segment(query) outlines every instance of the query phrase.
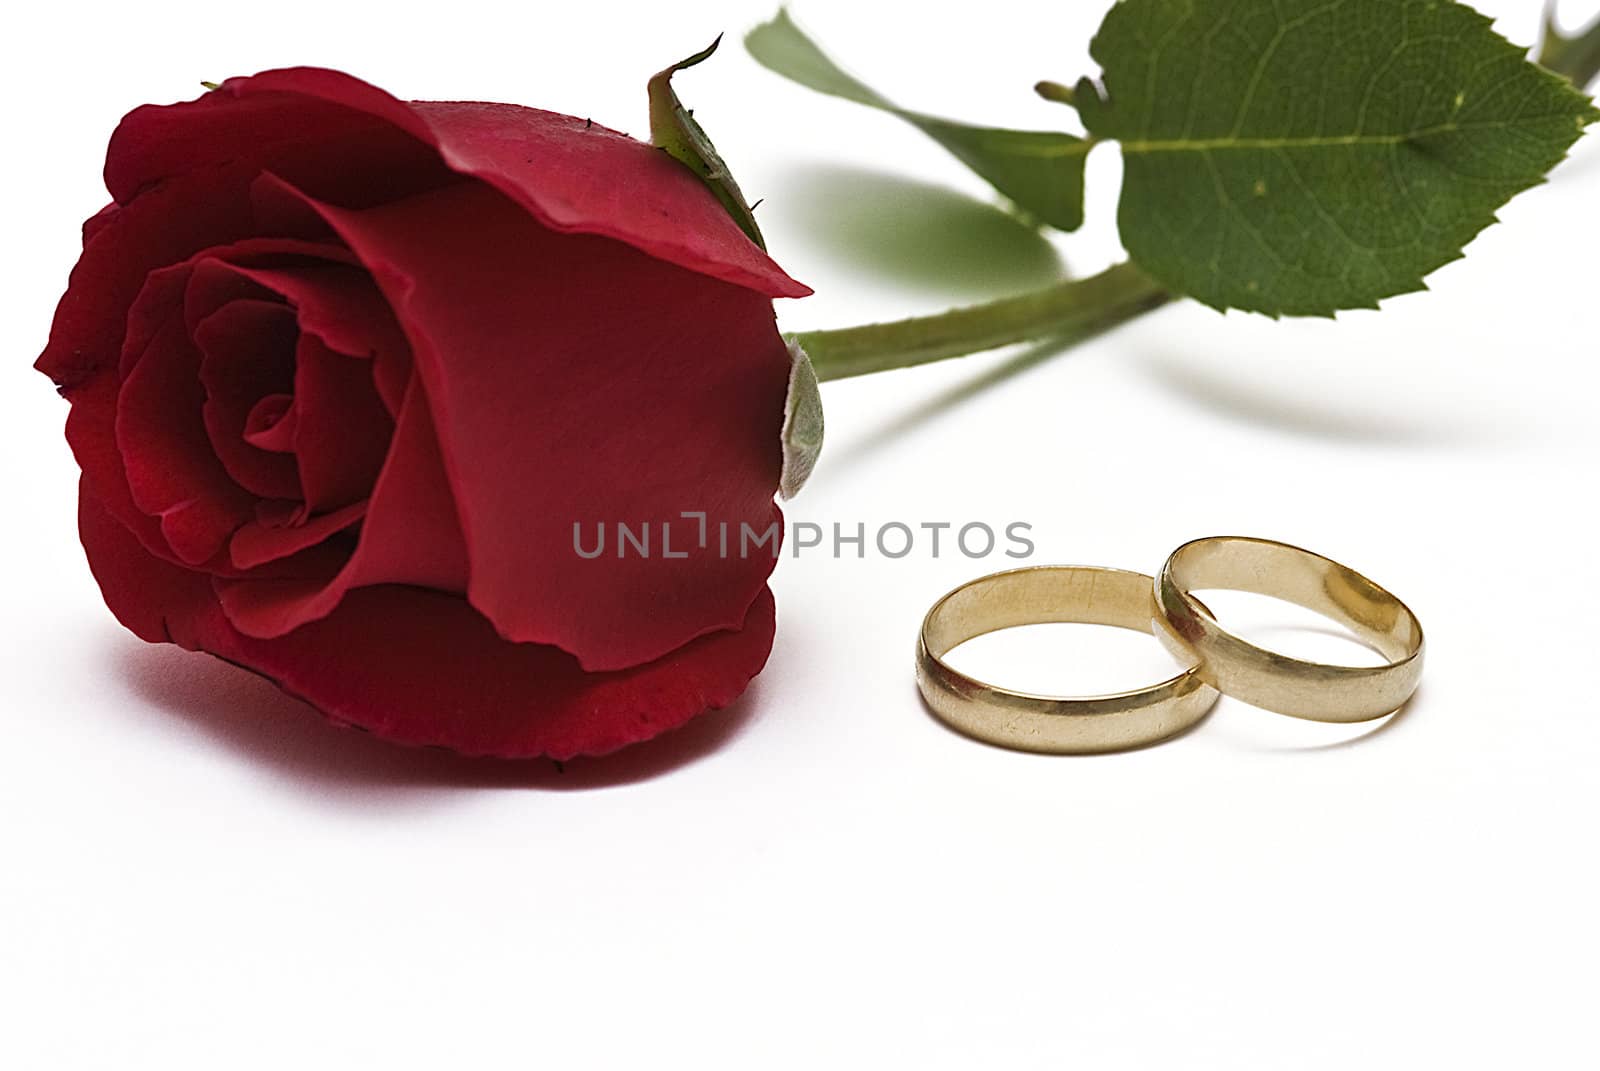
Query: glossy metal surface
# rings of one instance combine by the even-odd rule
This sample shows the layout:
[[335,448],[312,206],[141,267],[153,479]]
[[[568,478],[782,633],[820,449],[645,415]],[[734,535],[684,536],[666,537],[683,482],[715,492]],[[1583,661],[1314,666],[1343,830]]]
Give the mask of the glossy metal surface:
[[1010,690],[971,678],[946,664],[941,657],[957,645],[985,633],[1016,626],[1055,622],[1077,622],[1114,626],[1150,634],[1155,618],[1151,577],[1121,570],[1074,566],[1043,566],[998,573],[969,582],[941,598],[929,611],[922,626],[917,655],[917,683],[929,707],[942,721],[977,739],[1014,749],[1053,753],[1097,753],[1124,750],[1160,741],[1186,730],[1202,719],[1217,699],[1217,692],[1200,679],[1194,667],[1149,688],[1091,697],[1051,697]]
[[[1212,537],[1187,543],[1171,554],[1154,586],[1161,625],[1158,634],[1179,658],[1199,659],[1205,679],[1226,694],[1274,712],[1311,720],[1356,723],[1381,717],[1402,707],[1416,689],[1422,671],[1424,640],[1419,620],[1399,599],[1359,573],[1310,551],[1273,541],[1243,537]],[[1375,667],[1338,666],[1304,661],[1262,649],[1226,631],[1191,591],[1210,589],[1232,589],[1276,597],[1317,612],[1345,626],[1388,661]]]

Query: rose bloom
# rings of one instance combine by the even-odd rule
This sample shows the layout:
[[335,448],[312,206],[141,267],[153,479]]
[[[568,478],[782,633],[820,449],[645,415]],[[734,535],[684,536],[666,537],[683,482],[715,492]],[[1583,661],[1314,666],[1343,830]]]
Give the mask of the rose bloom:
[[[771,298],[808,294],[750,241],[693,173],[661,151],[579,118],[502,104],[404,102],[338,71],[298,68],[231,80],[195,101],[132,111],[111,138],[104,177],[114,202],[83,226],[84,247],[38,364],[71,403],[66,435],[82,470],[79,526],[89,563],[113,614],[140,638],[207,652],[265,676],[338,721],[402,742],[497,756],[600,754],[649,737],[735,699],[764,664],[773,638],[772,548],[746,557],[701,546],[683,512],[705,512],[708,527],[774,524],[789,355],[776,329]],[[574,553],[574,524],[591,550],[597,529],[673,526],[675,557]]]

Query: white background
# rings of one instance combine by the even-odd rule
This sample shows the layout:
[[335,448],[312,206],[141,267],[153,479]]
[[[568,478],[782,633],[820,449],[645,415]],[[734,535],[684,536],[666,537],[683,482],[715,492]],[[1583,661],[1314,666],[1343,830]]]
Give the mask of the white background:
[[[1366,572],[1410,602],[1429,629],[1430,661],[1419,699],[1392,723],[1343,728],[1295,722],[1227,700],[1188,737],[1134,754],[1068,759],[1006,753],[959,738],[924,713],[911,682],[911,647],[921,613],[945,589],[1009,560],[803,556],[778,569],[779,639],[768,669],[737,708],[604,762],[493,764],[395,749],[330,727],[265,683],[201,656],[139,644],[104,609],[75,540],[75,468],[60,433],[66,407],[31,367],[76,251],[76,226],[105,199],[98,177],[106,135],[129,106],[193,96],[198,81],[302,62],[343,67],[405,97],[501,99],[571,112],[645,134],[644,78],[726,29],[730,47],[679,85],[754,197],[774,254],[818,296],[779,309],[786,329],[818,328],[931,310],[1102,266],[1114,257],[1115,152],[1092,158],[1089,228],[1050,250],[991,208],[983,186],[919,135],[880,115],[802,91],[756,68],[733,38],[771,11],[765,3],[272,3],[36,4],[8,12],[3,85],[7,147],[0,418],[9,590],[0,647],[0,1063],[12,1068],[597,1067],[1571,1068],[1596,1066],[1596,774],[1594,476],[1600,144],[1591,136],[1548,185],[1525,195],[1424,293],[1333,322],[1281,322],[1178,306],[1070,354],[1030,364],[1004,352],[827,388],[829,448],[790,519],[824,523],[1029,521],[1041,561],[1156,569],[1171,546],[1205,533],[1261,534],[1311,546]],[[906,103],[971,119],[1034,126],[1071,123],[1070,111],[1031,98],[1032,80],[1092,72],[1085,49],[1102,4],[897,5],[805,0],[795,14],[849,66]],[[1068,626],[968,651],[968,664],[1014,683],[1084,688],[1139,684],[1164,668],[1148,639]],[[1537,3],[1486,3],[1512,39],[1532,41]],[[1280,645],[1309,654],[1336,642],[1314,632],[1278,630]],[[925,246],[929,225],[964,235],[958,260]]]

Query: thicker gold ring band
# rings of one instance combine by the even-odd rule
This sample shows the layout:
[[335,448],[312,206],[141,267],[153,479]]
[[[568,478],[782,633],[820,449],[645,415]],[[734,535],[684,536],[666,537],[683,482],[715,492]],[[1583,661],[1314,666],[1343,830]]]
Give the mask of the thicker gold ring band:
[[1147,688],[1091,697],[1042,696],[998,687],[963,674],[943,661],[943,656],[958,644],[989,632],[1022,625],[1057,622],[1078,622],[1120,627],[1149,634],[1154,626],[1153,579],[1138,573],[1094,567],[1041,566],[996,573],[964,584],[936,602],[923,621],[917,655],[917,684],[928,706],[943,722],[972,737],[1009,748],[1048,753],[1103,753],[1151,744],[1185,731],[1206,715],[1219,694],[1201,678],[1193,665],[1173,678]]
[[[1177,657],[1199,660],[1203,677],[1225,694],[1262,708],[1303,719],[1330,722],[1360,722],[1384,716],[1402,707],[1416,689],[1422,669],[1424,644],[1421,624],[1409,608],[1385,589],[1353,570],[1312,552],[1278,542],[1244,537],[1211,537],[1190,542],[1171,553],[1154,586],[1163,640]],[[1191,591],[1209,589],[1240,590],[1287,600],[1343,624],[1387,660],[1383,666],[1339,666],[1304,661],[1261,649],[1226,631]]]

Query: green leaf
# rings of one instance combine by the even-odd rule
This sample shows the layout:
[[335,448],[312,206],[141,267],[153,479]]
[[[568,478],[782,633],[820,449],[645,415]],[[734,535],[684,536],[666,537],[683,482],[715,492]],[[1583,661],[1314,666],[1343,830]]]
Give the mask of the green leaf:
[[744,42],[754,59],[773,71],[817,91],[885,111],[912,124],[939,143],[1019,207],[1050,226],[1071,232],[1083,223],[1084,160],[1093,143],[1064,133],[977,127],[900,108],[838,67],[790,18],[782,8],[774,18],[750,31]]
[[745,233],[762,249],[766,247],[750,206],[709,138],[688,109],[684,108],[671,84],[672,77],[676,72],[699,64],[715,52],[721,41],[720,35],[708,48],[657,73],[648,82],[649,107],[652,143],[692,169],[712,191]]
[[823,446],[824,438],[824,416],[817,375],[806,352],[795,339],[789,338],[788,347],[792,363],[786,399],[784,424],[782,430],[782,465],[780,481],[780,494],[786,501],[797,495],[812,473]]
[[1103,89],[1081,82],[1077,106],[1091,134],[1121,141],[1125,174],[1118,219],[1124,244],[1138,265],[1168,287],[1214,306],[1288,315],[1327,315],[1423,287],[1422,277],[1455,258],[1513,194],[1538,183],[1597,114],[1586,98],[1493,32],[1487,18],[1453,0],[1122,0],[1108,14],[1090,49],[1104,70]]

